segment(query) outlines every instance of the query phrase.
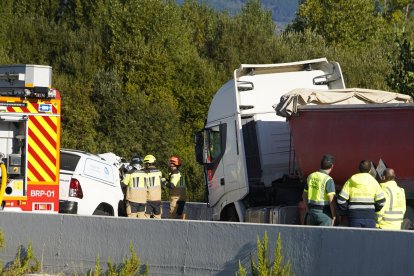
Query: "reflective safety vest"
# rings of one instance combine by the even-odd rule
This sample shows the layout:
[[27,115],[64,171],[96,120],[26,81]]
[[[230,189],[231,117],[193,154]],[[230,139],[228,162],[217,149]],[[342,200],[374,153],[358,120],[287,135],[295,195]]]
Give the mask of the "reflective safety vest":
[[147,201],[160,201],[161,199],[161,184],[162,172],[155,168],[151,168],[147,170],[145,170],[146,174],[145,182],[147,189]]
[[328,181],[332,179],[329,175],[318,171],[313,173],[309,175],[307,179],[308,189],[304,191],[308,193],[308,203],[310,208],[322,209],[326,206],[329,206],[329,197],[326,191],[326,185]]
[[384,183],[381,183],[381,187],[384,192],[386,200],[385,204],[382,210],[377,213],[377,227],[383,229],[390,229],[397,230],[401,229],[401,227],[406,209],[406,201],[404,189],[400,188],[395,181],[388,181]]
[[349,212],[349,216],[355,218],[360,218],[375,219],[375,209],[383,207],[385,203],[385,195],[377,181],[368,173],[359,173],[352,176],[344,185],[341,191],[338,196],[338,200],[337,201],[339,205],[346,205]]
[[123,181],[126,186],[127,186],[126,195],[126,199],[133,202],[140,203],[144,203],[146,202],[146,198],[147,190],[145,183],[146,176],[147,174],[143,171],[142,170],[136,171],[136,170],[131,173],[128,173],[125,177]]
[[168,181],[168,182],[172,184],[172,188],[170,190],[170,197],[179,197],[178,201],[179,200],[186,201],[186,189],[185,178],[183,174],[182,175],[180,171],[176,170],[175,172],[169,174]]

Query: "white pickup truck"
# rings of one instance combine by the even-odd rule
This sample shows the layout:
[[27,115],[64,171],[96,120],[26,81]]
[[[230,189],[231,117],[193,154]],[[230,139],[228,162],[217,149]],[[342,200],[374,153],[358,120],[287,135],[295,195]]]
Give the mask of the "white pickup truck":
[[120,180],[119,171],[113,161],[100,156],[81,151],[65,149],[61,149],[60,162],[59,204],[59,213],[63,213],[88,215],[124,216],[125,210],[123,201],[124,197],[121,187]]

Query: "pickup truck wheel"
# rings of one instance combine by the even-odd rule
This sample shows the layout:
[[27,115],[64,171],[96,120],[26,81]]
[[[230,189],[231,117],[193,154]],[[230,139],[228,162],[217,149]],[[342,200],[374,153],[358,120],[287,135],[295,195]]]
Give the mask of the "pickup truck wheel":
[[103,210],[98,209],[94,211],[93,215],[104,216],[110,216],[111,214]]
[[101,205],[100,204],[94,212],[93,215],[104,216],[113,216],[113,212],[111,212],[111,210],[109,206],[106,206],[102,204]]
[[124,201],[119,201],[118,206],[118,216],[127,217],[126,206]]

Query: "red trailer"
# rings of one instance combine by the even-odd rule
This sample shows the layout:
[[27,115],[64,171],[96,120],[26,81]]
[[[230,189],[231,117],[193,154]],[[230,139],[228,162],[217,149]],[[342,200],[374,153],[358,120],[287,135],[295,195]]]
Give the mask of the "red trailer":
[[414,104],[409,96],[389,92],[358,89],[350,89],[340,93],[340,97],[352,92],[356,95],[354,99],[346,97],[346,101],[330,101],[320,100],[327,95],[334,95],[336,91],[323,92],[319,95],[308,91],[305,97],[296,95],[292,99],[292,94],[285,98],[283,103],[296,98],[296,103],[287,116],[288,123],[291,131],[292,142],[298,167],[305,176],[318,169],[320,160],[323,154],[332,154],[336,160],[334,169],[331,174],[337,185],[342,186],[347,179],[358,170],[360,160],[370,160],[377,166],[381,159],[387,167],[395,168],[399,184],[405,188],[407,192],[414,190]]

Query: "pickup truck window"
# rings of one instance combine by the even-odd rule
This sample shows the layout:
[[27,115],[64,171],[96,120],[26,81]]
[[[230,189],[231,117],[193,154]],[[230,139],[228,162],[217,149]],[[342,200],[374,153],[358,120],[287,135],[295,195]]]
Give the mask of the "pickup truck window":
[[61,152],[60,159],[60,170],[73,171],[71,172],[75,171],[77,165],[80,159],[80,156]]

